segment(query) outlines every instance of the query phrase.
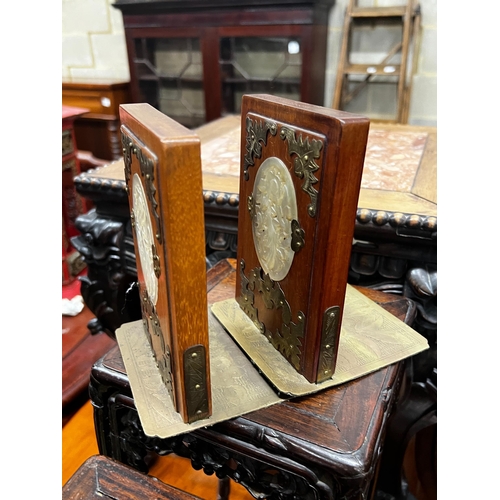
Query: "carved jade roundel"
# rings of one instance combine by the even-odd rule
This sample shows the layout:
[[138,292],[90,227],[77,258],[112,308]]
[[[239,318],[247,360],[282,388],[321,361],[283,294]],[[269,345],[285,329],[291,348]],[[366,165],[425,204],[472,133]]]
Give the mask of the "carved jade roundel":
[[154,239],[152,225],[144,190],[141,180],[137,173],[133,175],[132,190],[132,197],[137,244],[138,248],[141,265],[148,294],[153,305],[156,305],[158,294],[158,280],[154,268]]
[[279,281],[285,278],[289,271],[294,257],[294,252],[291,246],[292,235],[291,224],[292,220],[297,220],[297,205],[295,191],[291,175],[283,162],[278,157],[269,157],[261,165],[256,175],[252,196],[253,200],[252,221],[253,237],[256,253],[262,268],[274,281]]

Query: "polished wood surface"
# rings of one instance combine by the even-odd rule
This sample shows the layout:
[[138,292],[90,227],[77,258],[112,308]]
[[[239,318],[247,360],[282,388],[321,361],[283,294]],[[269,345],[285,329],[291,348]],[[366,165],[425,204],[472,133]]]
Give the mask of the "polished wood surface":
[[90,371],[94,363],[114,346],[116,342],[103,332],[92,334],[89,330],[87,324],[95,317],[86,305],[82,312],[75,317],[67,316],[62,316],[62,397],[63,423],[68,419],[78,406],[88,399],[88,386],[90,379]]
[[[243,308],[248,315],[265,325],[266,335],[272,337],[271,342],[292,366],[312,384],[331,377],[335,369],[358,199],[368,135],[369,121],[365,117],[267,95],[243,96],[241,124],[239,195],[243,203],[238,216],[238,264],[243,268],[236,275],[236,298]],[[245,284],[255,270],[263,267],[256,250],[253,225],[257,219],[247,208],[246,200],[256,195],[255,184],[261,165],[269,158],[279,158],[289,171],[296,199],[297,221],[304,235],[300,249],[294,253],[289,271],[277,284],[290,308],[291,318],[285,320],[284,306],[270,307],[263,294],[251,293],[252,284]],[[337,307],[336,323],[323,317],[331,307]],[[275,127],[274,133],[268,130],[262,138],[257,135],[259,129],[269,123]],[[328,336],[328,342],[324,342],[327,321],[334,325]],[[303,324],[303,334],[294,336],[293,329]],[[276,210],[276,220],[282,217],[279,206]],[[248,302],[249,290],[253,298],[252,306]],[[262,270],[258,282],[266,279]],[[278,263],[281,255],[277,253],[275,258]],[[321,146],[316,153],[314,144]],[[270,227],[270,237],[275,235]]]
[[128,92],[129,86],[129,81],[122,81],[99,79],[80,79],[76,81],[69,81],[63,80],[62,85],[62,101],[64,105],[86,108],[86,117],[98,117],[94,115],[102,115],[117,116],[119,112],[119,105],[126,103],[129,98]]
[[158,500],[166,499],[171,500],[203,500],[178,489],[168,485],[151,476],[142,474],[133,469],[107,457],[101,456],[93,456],[86,460],[65,485],[62,491],[62,500],[85,500],[100,499],[106,496],[123,500],[134,500],[140,498],[154,498]]
[[[134,223],[139,224],[139,213],[133,202],[133,179],[136,174],[143,184],[148,197],[148,207],[154,238],[155,272],[157,283],[157,302],[152,303],[151,290],[147,290],[143,257],[137,260],[138,278],[143,310],[143,320],[147,322],[150,341],[156,358],[162,369],[162,377],[173,394],[174,406],[186,423],[202,418],[207,418],[211,413],[210,372],[207,307],[204,286],[206,279],[204,211],[201,196],[191,202],[186,210],[186,199],[193,192],[202,193],[200,142],[197,135],[163,114],[148,104],[129,104],[120,106],[121,129],[124,136],[124,154],[130,208],[136,211],[137,219]],[[189,371],[190,361],[193,357],[205,360],[196,365],[196,373],[201,373],[202,379],[194,382],[195,376]],[[135,254],[140,256],[138,238],[142,233],[133,231]],[[148,165],[141,160],[148,150]]]
[[110,161],[121,158],[122,154],[119,133],[119,105],[131,101],[128,81],[105,79],[80,79],[74,80],[62,80],[62,102],[66,105],[86,108],[87,112],[75,121],[75,136],[80,149],[89,151],[97,158]]

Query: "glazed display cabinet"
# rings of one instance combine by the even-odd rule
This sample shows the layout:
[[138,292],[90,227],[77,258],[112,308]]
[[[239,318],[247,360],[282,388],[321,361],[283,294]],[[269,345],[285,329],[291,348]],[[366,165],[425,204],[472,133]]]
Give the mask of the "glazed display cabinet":
[[246,0],[240,2],[221,0],[208,3],[200,0],[141,0],[118,0],[113,4],[123,15],[130,70],[132,101],[147,102],[183,125],[192,128],[229,114],[240,113],[242,94],[265,93],[323,106],[327,39],[328,14],[335,0],[286,1]]

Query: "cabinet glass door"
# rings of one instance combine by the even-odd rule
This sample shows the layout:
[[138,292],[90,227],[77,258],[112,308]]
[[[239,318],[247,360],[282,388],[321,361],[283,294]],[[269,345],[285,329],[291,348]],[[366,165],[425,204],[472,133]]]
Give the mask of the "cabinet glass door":
[[199,38],[136,38],[135,43],[135,54],[134,63],[142,102],[147,102],[171,118],[190,128],[196,127],[205,123],[205,100],[203,84],[203,69]]
[[266,93],[291,99],[300,100],[300,92],[302,57],[300,38],[276,36],[278,37],[225,37],[220,39],[220,62],[222,86],[223,115],[241,112],[241,99],[244,94]]

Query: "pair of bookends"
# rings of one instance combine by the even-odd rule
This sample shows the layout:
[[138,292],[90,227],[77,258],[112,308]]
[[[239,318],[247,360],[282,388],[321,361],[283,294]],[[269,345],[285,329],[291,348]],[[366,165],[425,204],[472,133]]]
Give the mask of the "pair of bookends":
[[267,95],[243,96],[241,123],[240,205],[238,219],[238,233],[236,299],[240,307],[275,348],[293,367],[311,383],[320,383],[332,377],[335,370],[354,228],[370,121],[365,117]]
[[210,417],[212,413],[206,284],[205,239],[200,148],[200,141],[197,135],[163,114],[148,104],[128,104],[120,106],[121,130],[126,184],[131,214],[143,323],[158,369],[171,397],[175,409],[186,424]]
[[[246,95],[242,99],[240,195],[238,230],[236,301],[281,355],[310,382],[319,383],[331,378],[335,369],[355,219],[370,121],[364,117],[267,95]],[[206,284],[205,239],[200,141],[197,135],[147,104],[120,105],[121,128],[126,182],[131,214],[144,328],[163,381],[171,396],[174,407],[186,424],[208,418],[212,413]]]

